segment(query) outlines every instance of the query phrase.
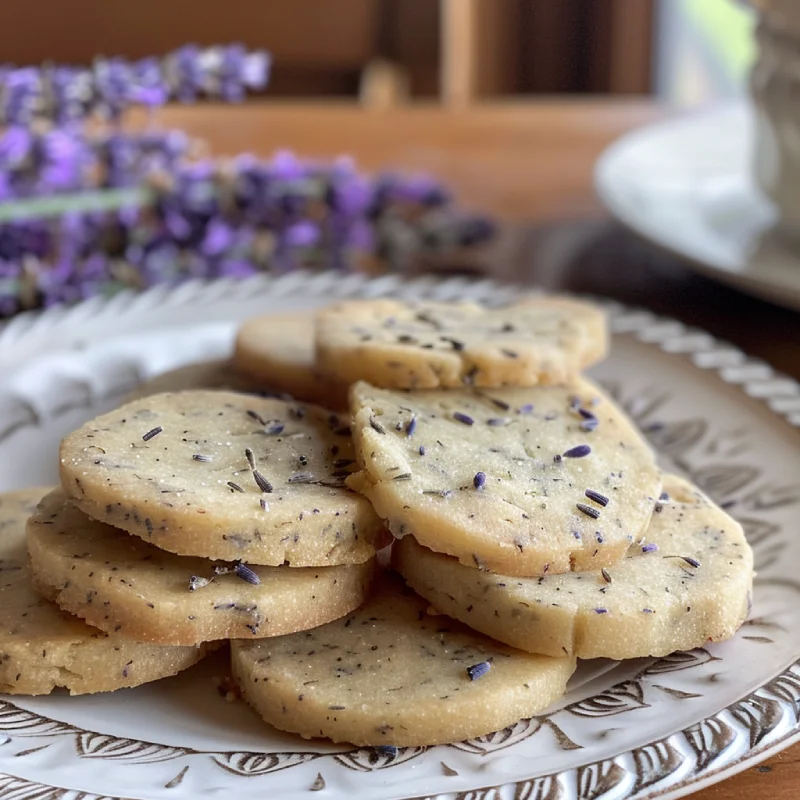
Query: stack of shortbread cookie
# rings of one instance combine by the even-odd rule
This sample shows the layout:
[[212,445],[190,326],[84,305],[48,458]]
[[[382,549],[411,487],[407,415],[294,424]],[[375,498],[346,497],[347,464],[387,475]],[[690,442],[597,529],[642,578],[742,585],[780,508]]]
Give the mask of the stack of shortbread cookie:
[[[103,691],[156,679],[191,665],[214,641],[231,640],[231,668],[243,696],[271,725],[300,735],[375,746],[430,745],[483,735],[535,714],[563,695],[578,658],[656,656],[731,637],[749,613],[753,558],[740,526],[684,479],[662,475],[645,440],[611,399],[579,373],[607,353],[607,332],[602,312],[576,301],[536,298],[497,310],[462,304],[367,301],[340,304],[313,315],[276,316],[249,321],[238,335],[233,363],[178,371],[66,437],[61,447],[61,487],[47,495],[26,523],[31,573],[26,573],[22,529],[34,491],[2,497],[6,583],[6,641],[0,679],[8,692],[41,693],[63,685],[75,692]],[[393,540],[391,559],[376,555]]]

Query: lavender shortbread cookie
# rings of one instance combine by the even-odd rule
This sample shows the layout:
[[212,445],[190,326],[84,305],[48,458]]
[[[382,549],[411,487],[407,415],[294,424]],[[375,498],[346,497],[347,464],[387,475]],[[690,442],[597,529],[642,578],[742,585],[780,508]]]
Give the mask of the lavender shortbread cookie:
[[488,734],[536,714],[562,696],[575,666],[575,659],[531,655],[502,645],[444,616],[427,616],[428,604],[390,575],[383,575],[375,594],[364,606],[343,619],[308,632],[257,642],[232,642],[232,669],[244,697],[270,725],[309,738],[323,737],[364,746],[422,746],[453,742]]
[[29,489],[0,495],[0,661],[0,691],[6,694],[43,695],[63,686],[73,695],[104,692],[138,685],[173,675],[193,665],[206,654],[204,646],[160,646],[136,642],[120,634],[108,635],[63,611],[35,591],[31,580],[25,543],[26,521],[47,489]]
[[383,524],[366,499],[348,490],[343,482],[355,465],[348,420],[317,406],[222,392],[197,391],[160,395],[135,401],[90,422],[66,437],[61,446],[61,483],[69,498],[89,516],[122,529],[173,553],[268,565],[323,566],[365,562],[387,542]]
[[363,470],[347,482],[369,499],[397,538],[410,534],[429,549],[455,556],[462,564],[510,575],[532,576],[612,566],[624,556],[630,544],[644,534],[661,489],[661,475],[651,450],[620,410],[594,385],[579,377],[562,386],[513,389],[406,392],[376,389],[364,383],[354,385],[351,394],[355,446]]
[[298,311],[289,314],[267,315],[252,319],[243,324],[236,337],[233,361],[235,368],[245,375],[264,382],[301,400],[320,403],[337,410],[347,408],[348,384],[340,381],[335,377],[323,374],[315,365],[314,337],[314,313],[309,311]]
[[452,388],[467,385],[481,387],[524,386],[558,383],[567,380],[607,354],[608,340],[605,318],[599,309],[577,301],[555,298],[531,298],[505,308],[491,309],[476,305],[427,302],[410,304],[392,300],[348,301],[324,310],[317,315],[316,347],[317,367],[347,383],[363,380],[384,388]]
[[753,576],[753,556],[740,525],[684,480],[668,475],[664,481],[665,496],[656,506],[644,543],[633,544],[620,564],[597,571],[525,579],[487,573],[465,567],[452,558],[427,550],[408,537],[394,545],[393,562],[408,583],[436,608],[501,641],[527,651],[551,655],[573,654],[578,657],[623,659],[666,655],[677,650],[687,650],[732,637],[747,616]]
[[274,391],[264,382],[238,374],[229,361],[218,360],[191,364],[162,373],[142,383],[125,398],[124,403],[162,393],[201,389],[222,390],[253,394],[262,394]]
[[60,490],[48,495],[28,524],[28,544],[33,579],[37,589],[61,607],[109,634],[120,634],[140,641],[186,645],[234,637],[257,638],[280,635],[313,627],[341,617],[360,605],[368,596],[375,567],[375,558],[362,564],[319,568],[262,567],[242,563],[218,564],[199,558],[176,556],[87,517],[66,499]]

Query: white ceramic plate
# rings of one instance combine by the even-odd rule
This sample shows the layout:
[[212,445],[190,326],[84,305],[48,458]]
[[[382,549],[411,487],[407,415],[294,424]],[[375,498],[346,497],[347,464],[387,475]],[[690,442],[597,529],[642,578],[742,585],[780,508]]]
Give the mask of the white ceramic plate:
[[[644,428],[670,468],[689,476],[743,520],[756,553],[758,576],[752,617],[733,641],[659,659],[583,662],[563,702],[540,716],[479,739],[442,747],[401,749],[396,756],[303,740],[268,728],[244,704],[227,702],[217,694],[212,677],[227,672],[223,657],[157,684],[95,697],[0,698],[0,797],[22,799],[120,797],[156,800],[241,797],[320,798],[381,798],[436,797],[465,800],[551,800],[678,797],[749,766],[800,737],[800,627],[797,623],[800,484],[800,387],[707,335],[645,313],[612,306],[614,354],[595,372]],[[357,276],[292,274],[283,278],[196,284],[18,318],[0,332],[0,490],[56,481],[58,438],[81,422],[110,406],[143,378],[177,365],[226,355],[238,320],[262,312],[317,306],[343,296],[459,297],[500,303],[520,294],[519,288],[459,280],[402,282],[393,276],[370,281]]]
[[603,154],[596,165],[595,182],[600,199],[623,224],[651,241],[689,260],[690,265],[709,277],[790,308],[800,309],[800,253],[788,247],[785,241],[773,231],[776,216],[771,206],[759,195],[751,176],[753,121],[751,110],[742,103],[649,126],[622,137]]

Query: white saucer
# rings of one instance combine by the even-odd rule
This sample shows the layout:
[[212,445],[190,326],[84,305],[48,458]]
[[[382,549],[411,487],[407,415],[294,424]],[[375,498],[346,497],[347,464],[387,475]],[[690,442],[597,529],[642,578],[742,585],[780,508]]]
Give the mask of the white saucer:
[[800,244],[793,250],[772,230],[777,217],[771,206],[758,193],[750,172],[754,116],[743,102],[642,128],[616,141],[598,160],[595,175],[596,189],[602,201],[622,223],[645,238],[689,260],[691,266],[707,276],[784,306],[800,310]]

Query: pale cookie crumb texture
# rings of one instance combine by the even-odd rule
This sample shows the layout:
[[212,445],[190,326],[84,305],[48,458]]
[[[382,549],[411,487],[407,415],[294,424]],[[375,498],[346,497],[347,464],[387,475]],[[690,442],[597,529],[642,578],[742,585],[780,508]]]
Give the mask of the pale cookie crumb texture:
[[384,526],[366,499],[347,489],[344,482],[355,467],[349,420],[318,406],[224,392],[194,391],[143,398],[95,419],[67,436],[61,444],[61,482],[66,493],[86,514],[178,554],[267,565],[324,566],[366,562],[388,541]]
[[32,695],[48,694],[57,688],[65,688],[73,695],[97,693],[135,686],[173,675],[195,664],[206,654],[206,646],[162,646],[140,643],[118,634],[108,635],[63,611],[34,591],[30,576],[25,541],[26,521],[47,489],[29,489],[0,495],[0,654],[0,691],[5,694]]
[[28,524],[28,544],[33,578],[37,589],[67,611],[110,634],[120,634],[141,641],[169,644],[187,644],[231,638],[256,638],[280,635],[317,626],[345,615],[361,604],[369,594],[375,567],[375,558],[362,564],[319,568],[262,567],[240,563],[218,564],[200,558],[176,556],[91,519],[71,504],[60,490],[48,495]]
[[596,386],[579,377],[562,386],[513,389],[406,392],[376,389],[364,383],[354,385],[351,395],[356,452],[365,469],[348,480],[348,485],[366,495],[397,537],[412,535],[429,549],[455,556],[464,565],[510,575],[534,576],[612,566],[624,556],[630,544],[643,536],[661,489],[661,475],[651,450],[624,415]]
[[427,602],[415,595],[395,577],[385,573],[375,594],[364,606],[343,619],[308,632],[257,642],[232,642],[232,667],[244,697],[272,726],[310,738],[322,737],[363,746],[420,746],[440,744],[484,735],[536,714],[562,696],[575,666],[575,658],[552,658],[527,654],[497,643],[444,616],[427,616]]
[[233,364],[239,372],[254,379],[268,382],[272,386],[301,400],[319,403],[338,410],[347,408],[348,384],[324,373],[315,365],[314,330],[314,311],[298,311],[286,314],[266,315],[249,320],[242,325],[238,332],[234,346]]
[[678,650],[687,650],[732,637],[748,615],[753,581],[753,556],[740,525],[688,483],[674,476],[665,476],[666,498],[659,500],[646,535],[646,542],[633,544],[621,564],[598,571],[522,579],[483,572],[463,566],[454,559],[423,548],[409,536],[394,546],[394,565],[413,588],[442,611],[495,638],[526,651],[554,655],[573,654],[581,658],[625,659],[649,656],[663,656]]
[[316,326],[316,355],[318,367],[350,384],[362,379],[383,388],[433,388],[527,386],[564,382],[606,355],[609,345],[604,313],[591,305],[559,298],[531,298],[507,307],[492,309],[470,304],[427,302],[408,304],[392,300],[350,301],[320,311]]
[[158,394],[200,389],[229,391],[261,395],[276,393],[266,382],[243,376],[235,372],[231,363],[227,361],[219,360],[191,364],[161,373],[143,382],[124,399],[125,403]]

